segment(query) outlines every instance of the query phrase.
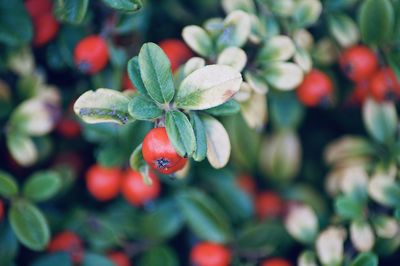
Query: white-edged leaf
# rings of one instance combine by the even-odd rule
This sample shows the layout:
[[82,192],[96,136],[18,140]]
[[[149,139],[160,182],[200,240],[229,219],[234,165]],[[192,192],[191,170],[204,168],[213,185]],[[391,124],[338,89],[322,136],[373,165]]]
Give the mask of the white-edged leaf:
[[205,66],[206,63],[204,59],[200,57],[193,57],[186,62],[183,69],[183,74],[185,78],[187,76],[196,70],[201,68]]
[[202,56],[207,57],[211,55],[213,51],[213,46],[212,41],[210,37],[205,30],[198,26],[192,25],[191,26],[187,26],[183,29],[182,34],[183,39],[190,48],[197,53]]
[[301,28],[312,25],[313,24],[317,21],[322,11],[322,5],[320,0],[297,0],[295,5],[293,14],[293,18],[296,24],[299,28]]
[[278,62],[270,65],[265,69],[265,77],[269,84],[276,88],[280,90],[285,90],[283,91],[291,90],[297,87],[302,82],[303,78],[303,73],[301,69],[298,65],[291,63]]
[[179,108],[193,110],[201,110],[211,108],[222,104],[231,98],[239,89],[242,82],[242,78],[241,74],[231,67],[222,65],[209,65],[193,72],[183,80],[178,90],[174,101],[176,106]]
[[38,152],[36,147],[32,140],[29,136],[15,132],[10,132],[12,133],[7,134],[7,146],[13,158],[21,165],[26,166],[30,166],[36,162],[38,158]]
[[336,14],[328,17],[328,23],[329,29],[331,33],[339,44],[343,47],[349,47],[355,44],[359,41],[360,36],[359,31],[357,25],[353,19],[346,15],[341,13],[342,14]]
[[285,61],[289,59],[294,55],[295,51],[295,47],[293,41],[288,37],[283,35],[279,35],[271,38],[267,40],[260,52],[258,58],[261,64],[270,62],[271,61]]
[[253,13],[255,12],[255,5],[253,1],[254,0],[222,0],[222,6],[225,12],[228,13],[229,13],[236,10],[242,10],[246,12]]
[[237,10],[232,12],[228,15],[224,21],[224,30],[220,35],[217,41],[218,47],[221,51],[224,48],[231,46],[242,47],[246,43],[249,36],[251,32],[251,22],[250,15],[245,12],[240,10]]
[[244,118],[244,119],[250,128],[252,128],[261,129],[265,124],[267,120],[267,101],[265,95],[256,93],[252,93],[252,94],[249,100],[245,102],[241,103],[241,112]]
[[222,51],[218,57],[217,62],[217,64],[227,65],[232,67],[238,71],[241,72],[245,66],[247,62],[247,56],[245,52],[240,48],[234,47],[228,47]]
[[314,44],[314,39],[311,33],[305,29],[299,29],[294,32],[292,37],[295,44],[300,47],[308,51],[310,51],[312,48]]
[[311,56],[308,51],[300,47],[298,47],[294,56],[294,62],[301,67],[304,72],[307,73],[311,70],[312,66],[312,61]]
[[246,82],[242,82],[241,87],[240,85],[240,90],[235,94],[234,99],[240,103],[243,102],[247,101],[251,96],[252,91],[252,87]]
[[74,106],[74,112],[79,116],[87,123],[93,124],[94,123],[111,122],[119,124],[125,124],[133,120],[128,111],[128,106],[131,99],[119,91],[109,89],[101,88],[94,91],[88,91],[81,95],[75,103]]
[[211,116],[202,114],[201,119],[205,128],[206,132],[207,146],[207,156],[208,160],[213,167],[218,169],[224,167],[228,162],[230,156],[231,148],[229,137],[226,130],[220,122],[216,119]]
[[273,13],[283,17],[287,17],[292,15],[295,7],[295,1],[293,0],[278,0],[280,1],[272,0],[267,0],[268,7],[270,8]]
[[261,75],[251,72],[247,71],[245,74],[245,79],[249,85],[256,93],[261,94],[265,94],[268,92],[269,88],[267,83],[263,78]]

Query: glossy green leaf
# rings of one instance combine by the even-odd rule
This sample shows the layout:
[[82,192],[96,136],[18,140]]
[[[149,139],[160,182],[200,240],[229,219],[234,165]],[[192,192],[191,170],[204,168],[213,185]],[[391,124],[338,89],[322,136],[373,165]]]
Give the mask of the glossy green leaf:
[[105,256],[93,253],[87,252],[85,252],[83,259],[83,260],[81,263],[82,266],[113,266],[115,265],[112,261],[105,257]]
[[37,251],[44,250],[46,247],[50,239],[50,232],[49,227],[45,218],[41,211],[37,207],[32,204],[24,200],[14,201],[9,212],[9,217],[12,228],[18,239],[22,244],[31,249]]
[[156,246],[143,253],[139,261],[139,266],[161,266],[159,265],[168,266],[179,266],[178,258],[176,253],[175,253],[173,249],[172,249],[167,246]]
[[110,7],[119,11],[130,12],[137,11],[141,9],[143,5],[142,0],[102,0],[103,2],[104,3]]
[[206,240],[221,243],[227,243],[231,238],[231,228],[226,215],[223,209],[211,198],[201,191],[192,189],[187,189],[177,194],[176,199],[179,208],[190,228],[196,236],[203,240]]
[[137,90],[143,95],[148,95],[147,92],[146,88],[141,77],[140,69],[139,65],[138,56],[136,56],[134,57],[128,61],[127,71],[130,79]]
[[38,152],[36,147],[32,139],[28,136],[24,134],[21,134],[17,132],[8,132],[7,137],[7,146],[12,156],[18,164],[25,166],[29,166],[33,164],[37,161],[38,157]]
[[203,124],[201,120],[198,115],[194,112],[190,112],[190,121],[192,125],[194,131],[196,142],[196,149],[192,156],[195,161],[201,161],[205,159],[207,151],[206,132]]
[[359,19],[359,24],[362,40],[368,44],[373,44],[377,45],[382,44],[388,41],[393,33],[394,23],[394,10],[390,0],[382,0],[378,1],[374,0],[364,0],[360,8]]
[[59,20],[63,22],[74,24],[80,24],[83,20],[86,14],[88,5],[89,4],[89,0],[57,0],[55,4],[55,14],[58,19]]
[[337,213],[342,217],[348,219],[355,219],[361,217],[363,213],[364,209],[363,203],[358,201],[358,200],[353,198],[349,196],[339,196],[335,201],[335,208]]
[[24,6],[23,1],[0,1],[0,43],[11,46],[20,46],[24,44],[28,44],[31,40],[33,36],[33,29],[30,18]]
[[62,186],[62,182],[61,178],[57,172],[53,171],[45,171],[41,172],[37,172],[28,179],[24,185],[23,189],[23,193],[25,197],[33,201],[38,202],[45,201],[55,196],[60,190]]
[[174,87],[173,78],[171,70],[171,66],[168,58],[161,48],[157,45],[153,43],[147,43],[142,46],[138,58],[140,68],[140,72],[142,80],[150,97],[157,102],[161,104],[167,104],[173,99],[175,91]]
[[148,98],[144,96],[137,94],[132,97],[129,103],[128,110],[131,116],[138,120],[153,120],[160,117],[162,115],[163,111],[163,110],[159,108],[155,102]]
[[178,110],[168,111],[166,114],[166,119],[165,123],[168,136],[172,144],[178,153],[182,156],[191,156],[194,152],[196,148],[196,141],[194,131],[192,126],[186,115]]
[[226,116],[235,114],[239,112],[240,110],[240,104],[236,101],[232,99],[218,106],[209,109],[203,110],[206,112],[214,116]]
[[132,153],[129,160],[130,166],[133,170],[138,171],[140,170],[143,165],[145,165],[145,162],[143,158],[142,151],[142,144],[139,144]]
[[13,176],[12,176],[8,173],[0,170],[0,194],[1,196],[6,198],[10,198],[14,196],[18,193],[18,185],[16,181]]
[[377,255],[371,252],[363,252],[365,253],[360,253],[350,264],[350,266],[378,266],[378,259]]
[[270,116],[274,127],[278,129],[285,128],[290,128],[294,129],[297,128],[300,124],[304,115],[304,109],[297,99],[296,95],[293,93],[286,93],[282,94],[271,95],[270,100]]

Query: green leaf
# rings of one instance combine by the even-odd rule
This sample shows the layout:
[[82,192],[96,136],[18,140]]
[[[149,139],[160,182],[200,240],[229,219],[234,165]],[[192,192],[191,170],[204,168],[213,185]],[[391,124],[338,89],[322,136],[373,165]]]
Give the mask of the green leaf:
[[322,6],[321,1],[317,0],[299,0],[298,2],[297,0],[293,11],[293,19],[295,23],[298,28],[303,28],[311,25],[315,23],[318,19],[322,11]]
[[277,35],[279,36],[274,36],[266,41],[259,53],[257,58],[260,63],[265,63],[273,61],[285,61],[289,59],[294,55],[295,51],[295,46],[293,42],[289,37],[282,35]]
[[38,157],[38,152],[36,147],[34,143],[30,137],[24,134],[19,134],[21,133],[11,131],[7,133],[7,146],[12,156],[17,162],[19,164],[25,166],[29,166],[33,164],[37,161]]
[[229,100],[240,88],[242,81],[242,76],[238,71],[231,67],[223,65],[208,65],[193,72],[183,80],[178,90],[174,101],[176,106],[179,108],[190,110],[200,110],[212,108],[222,104]]
[[331,33],[338,43],[343,47],[349,47],[358,43],[360,36],[359,31],[357,25],[350,16],[343,13],[339,13],[337,14],[333,14],[328,17],[328,26]]
[[361,253],[351,262],[350,266],[378,266],[378,259],[377,255],[371,252],[363,252],[365,253]]
[[227,47],[233,46],[238,47],[242,47],[247,41],[250,35],[251,31],[251,20],[250,15],[243,11],[239,10],[235,10],[228,15],[224,21],[224,28],[222,32],[219,36],[217,40],[217,46],[220,51]]
[[12,176],[6,172],[0,170],[0,194],[1,196],[6,198],[10,198],[18,194],[18,185],[13,176]]
[[57,172],[53,171],[41,171],[43,172],[38,172],[33,175],[28,179],[24,185],[23,189],[23,193],[25,197],[31,200],[36,202],[40,202],[45,201],[53,197],[60,191],[62,184],[61,178]]
[[23,1],[0,1],[0,44],[4,44],[10,46],[21,46],[30,42],[33,36],[33,28],[28,14],[24,6]]
[[297,128],[300,124],[304,115],[304,109],[297,99],[296,95],[293,93],[283,93],[281,94],[271,95],[270,100],[270,114],[271,118],[274,128],[280,129],[285,128],[289,128],[293,129]]
[[337,213],[342,217],[346,219],[355,219],[361,217],[363,214],[364,208],[363,203],[349,196],[339,196],[335,201],[335,208]]
[[19,246],[16,238],[8,222],[2,221],[0,224],[0,265],[13,265],[13,262],[15,262],[15,258],[18,252],[18,250]]
[[115,264],[110,260],[104,256],[93,253],[87,252],[85,252],[83,260],[81,264],[83,266],[114,266]]
[[143,253],[143,254],[139,261],[139,266],[157,266],[161,265],[166,266],[178,266],[179,264],[178,259],[176,253],[172,249],[167,246],[156,246]]
[[175,110],[166,112],[166,121],[165,123],[168,136],[172,144],[178,153],[180,155],[186,157],[191,156],[194,152],[196,148],[196,141],[194,131],[192,126],[185,114],[177,110]]
[[87,11],[89,0],[58,0],[56,1],[55,10],[55,14],[58,19],[59,20],[63,22],[74,24],[80,24],[83,20]]
[[211,198],[210,198],[204,193],[198,190],[192,189],[187,189],[177,194],[176,199],[178,206],[190,228],[196,236],[203,240],[211,241],[221,243],[227,243],[231,238],[231,228],[226,215],[223,209]]
[[182,33],[182,37],[189,47],[198,54],[204,57],[208,57],[212,55],[213,51],[213,44],[211,39],[207,32],[202,28],[198,26],[194,25],[190,25],[192,26],[187,26],[183,29]]
[[168,103],[173,99],[175,91],[174,86],[173,78],[170,64],[169,59],[160,47],[153,43],[147,43],[142,46],[138,57],[141,77],[149,95],[152,99],[161,104]]
[[382,0],[378,1],[374,0],[364,0],[360,8],[359,19],[359,25],[363,41],[371,45],[379,45],[389,41],[392,35],[394,26],[394,10],[390,0]]
[[162,115],[163,111],[163,110],[159,108],[155,102],[148,98],[144,96],[137,94],[135,94],[129,103],[128,110],[131,116],[138,120],[153,120],[160,117]]
[[142,0],[102,0],[103,2],[104,3],[110,7],[119,11],[130,12],[137,11],[141,9],[143,5],[142,2]]
[[83,119],[87,123],[93,124],[94,123],[111,122],[119,124],[125,124],[134,120],[130,115],[128,111],[128,107],[130,100],[130,98],[126,96],[121,92],[109,89],[104,89],[102,88],[95,91],[88,91],[81,95],[75,103],[74,108],[75,113]]
[[393,103],[378,103],[370,99],[371,100],[367,100],[363,106],[363,117],[364,123],[368,131],[373,138],[378,141],[387,143],[392,141],[395,137],[398,119],[396,109]]
[[129,77],[135,87],[142,95],[146,96],[148,95],[147,92],[146,88],[141,77],[140,69],[139,65],[138,56],[136,56],[134,57],[128,61],[128,64],[127,69]]
[[287,62],[276,62],[270,64],[265,68],[264,73],[266,79],[268,83],[277,89],[284,91],[292,90],[296,88],[303,80],[303,73],[301,68],[297,65],[293,63]]
[[142,144],[141,144],[137,146],[131,155],[129,160],[130,166],[133,170],[138,171],[142,168],[142,166],[146,164],[143,157],[142,150]]
[[72,263],[70,254],[67,252],[55,252],[57,253],[53,253],[45,255],[40,257],[31,264],[30,266],[55,266],[53,265],[62,266],[73,266],[73,263]]
[[234,100],[232,99],[218,106],[208,109],[207,109],[204,111],[214,116],[226,116],[235,114],[239,112],[240,110],[240,104]]
[[201,120],[198,115],[194,112],[190,112],[190,121],[192,125],[194,131],[196,142],[196,149],[193,155],[192,156],[195,161],[201,161],[205,159],[207,151],[206,132],[203,124]]
[[19,200],[12,203],[11,208],[9,212],[9,217],[12,228],[18,239],[22,244],[31,249],[37,251],[44,250],[46,247],[50,239],[50,232],[49,227],[45,218],[42,213],[37,207],[32,204],[28,202],[23,200]]

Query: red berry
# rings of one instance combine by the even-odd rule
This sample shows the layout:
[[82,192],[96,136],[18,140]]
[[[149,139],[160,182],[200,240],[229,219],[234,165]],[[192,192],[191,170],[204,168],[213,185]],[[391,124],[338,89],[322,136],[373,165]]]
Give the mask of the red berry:
[[297,89],[297,95],[299,99],[304,105],[312,107],[320,104],[327,100],[329,100],[332,96],[333,89],[333,85],[329,77],[325,74],[319,70],[313,69],[305,76],[303,81]]
[[81,129],[80,125],[76,120],[69,118],[62,118],[58,123],[56,129],[59,134],[66,138],[70,139],[78,137],[80,133]]
[[96,73],[100,71],[105,67],[107,63],[109,58],[108,47],[106,41],[102,37],[95,35],[90,35],[80,41],[75,48],[74,53],[74,57],[75,63],[80,71],[84,72],[82,73],[92,74]]
[[58,32],[59,28],[59,24],[58,22],[51,13],[41,15],[37,17],[33,18],[34,35],[33,42],[34,46],[39,47],[40,47],[46,44],[54,38]]
[[4,216],[4,204],[2,200],[0,200],[0,222],[1,222]]
[[400,83],[392,69],[388,68],[384,68],[374,74],[370,81],[370,92],[374,99],[377,101],[391,100],[396,97],[400,96]]
[[53,252],[64,251],[70,254],[71,258],[74,263],[80,263],[83,257],[83,251],[84,253],[83,245],[81,239],[73,232],[69,231],[65,231],[60,233],[53,237],[53,238],[49,244],[47,249],[49,252]]
[[193,265],[200,266],[226,266],[230,265],[232,254],[231,256],[231,251],[222,245],[215,243],[207,242],[203,242],[194,246],[191,251],[190,255],[190,259]]
[[129,258],[125,253],[121,252],[112,252],[107,255],[107,257],[117,266],[131,266],[131,264]]
[[244,191],[250,195],[253,196],[255,196],[256,192],[256,185],[253,178],[251,176],[247,175],[242,175],[238,177],[237,182],[238,186]]
[[141,174],[137,172],[132,170],[128,170],[122,182],[122,193],[125,199],[132,204],[136,206],[142,205],[149,201],[156,199],[159,195],[161,190],[159,181],[157,177],[154,173],[150,172],[149,177],[152,182],[151,186],[145,183]]
[[176,39],[167,39],[160,42],[159,45],[163,50],[167,56],[170,61],[171,65],[172,72],[174,72],[179,66],[183,64],[189,59],[193,56],[191,51],[186,45],[183,41]]
[[367,98],[369,94],[369,80],[363,80],[358,82],[357,82],[350,96],[349,103],[354,104],[362,104]]
[[181,157],[176,151],[172,145],[168,137],[166,129],[164,127],[152,129],[145,137],[143,141],[142,150],[143,156],[145,161],[154,169],[164,174],[171,174],[183,168],[187,162],[187,158]]
[[98,200],[103,201],[110,200],[116,197],[120,191],[121,185],[121,171],[117,168],[106,168],[99,165],[93,165],[87,172],[86,177],[86,181],[87,187],[92,196]]
[[378,61],[376,56],[374,52],[369,48],[365,46],[359,45],[358,46],[354,46],[345,50],[341,55],[339,61],[341,68],[348,78],[353,81],[360,81],[369,78],[377,69],[378,65]]
[[24,3],[28,13],[29,13],[30,17],[35,18],[42,15],[51,13],[52,9],[52,1],[50,0],[26,0],[25,3]]
[[265,260],[261,263],[261,266],[291,266],[292,264],[288,261],[282,258],[273,258]]
[[285,205],[283,201],[279,195],[277,193],[273,192],[261,192],[256,196],[255,203],[255,207],[257,216],[262,220],[265,219],[270,218],[274,218],[278,217],[283,214],[284,209]]

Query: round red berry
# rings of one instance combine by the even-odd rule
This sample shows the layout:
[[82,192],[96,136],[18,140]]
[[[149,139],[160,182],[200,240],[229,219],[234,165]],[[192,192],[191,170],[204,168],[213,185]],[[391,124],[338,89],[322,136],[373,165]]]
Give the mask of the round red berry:
[[305,76],[303,81],[297,89],[297,94],[298,98],[304,105],[308,106],[313,107],[330,100],[332,96],[333,90],[333,85],[331,79],[325,74],[319,70],[313,69]]
[[208,242],[203,242],[194,246],[191,251],[190,255],[190,259],[193,265],[200,266],[229,266],[231,262],[231,251],[227,248],[220,244]]
[[74,232],[68,231],[64,231],[54,236],[50,243],[49,244],[47,250],[50,252],[56,252],[63,251],[69,253],[73,262],[77,264],[78,263],[80,263],[83,257],[83,253],[84,251],[82,242],[80,238]]
[[67,118],[62,118],[58,123],[56,127],[57,132],[64,137],[70,139],[78,137],[81,131],[81,128],[79,122],[71,118],[69,118],[65,117]]
[[164,174],[171,174],[183,168],[187,162],[187,158],[181,157],[176,151],[172,145],[168,137],[166,129],[164,127],[152,129],[145,137],[143,141],[142,148],[142,153],[145,161],[154,169]]
[[86,177],[86,181],[87,187],[91,195],[98,200],[103,201],[110,200],[116,197],[120,191],[121,185],[121,171],[117,168],[106,168],[99,165],[93,165],[87,172]]
[[377,70],[378,66],[378,61],[376,56],[374,52],[369,48],[361,45],[357,45],[347,49],[341,54],[339,62],[342,70],[349,79],[353,81],[360,81],[368,78]]
[[265,260],[261,263],[261,266],[289,266],[293,265],[287,260],[282,258],[273,258]]
[[94,74],[100,71],[107,65],[109,57],[108,48],[106,41],[101,37],[97,35],[90,35],[79,42],[75,48],[74,53],[74,57],[75,63],[80,71],[87,74]]
[[42,15],[51,13],[52,11],[52,1],[50,0],[26,0],[24,4],[30,17],[35,18]]
[[392,100],[400,95],[400,82],[391,68],[385,68],[380,70],[374,74],[370,81],[370,93],[376,101]]
[[59,28],[59,24],[58,22],[51,13],[41,15],[37,17],[33,18],[34,35],[33,42],[34,46],[39,47],[40,47],[46,44],[50,41],[57,35]]
[[131,264],[128,256],[124,253],[120,251],[118,252],[112,252],[107,255],[108,258],[117,266],[131,266]]
[[361,80],[356,83],[354,88],[351,94],[350,95],[349,103],[354,104],[361,104],[368,98],[369,94],[369,80]]
[[274,218],[278,217],[283,214],[285,206],[284,202],[278,194],[274,192],[261,192],[256,196],[255,203],[255,207],[257,216],[262,220],[265,219],[270,218]]
[[190,50],[183,41],[176,39],[167,39],[160,42],[159,45],[163,50],[167,56],[170,61],[171,65],[171,68],[173,72],[181,65],[185,63],[186,61],[192,57],[192,53]]
[[144,205],[145,203],[155,199],[159,196],[161,190],[159,181],[157,177],[153,172],[149,172],[149,177],[152,183],[153,184],[146,184],[141,174],[138,172],[132,170],[128,170],[123,179],[122,186],[122,194],[127,201],[136,206]]

